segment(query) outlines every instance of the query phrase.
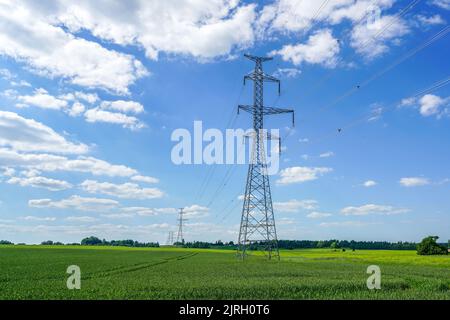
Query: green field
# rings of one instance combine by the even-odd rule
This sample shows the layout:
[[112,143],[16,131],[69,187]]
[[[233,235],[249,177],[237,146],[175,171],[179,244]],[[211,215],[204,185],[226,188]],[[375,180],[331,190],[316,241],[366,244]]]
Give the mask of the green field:
[[[450,256],[419,256],[413,251],[387,251],[365,250],[341,252],[324,249],[281,251],[281,261],[268,261],[259,256],[254,256],[243,262],[237,260],[233,251],[171,248],[127,248],[64,246],[0,246],[0,299],[450,299]],[[382,271],[381,290],[368,290],[366,286],[366,268],[373,264],[378,265]],[[81,290],[68,290],[66,286],[67,277],[66,270],[69,265],[77,265],[81,268],[82,278]]]

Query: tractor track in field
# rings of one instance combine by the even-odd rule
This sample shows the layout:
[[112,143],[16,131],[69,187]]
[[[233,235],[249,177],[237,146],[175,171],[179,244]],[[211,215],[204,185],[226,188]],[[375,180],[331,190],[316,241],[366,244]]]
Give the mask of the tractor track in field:
[[173,261],[177,261],[187,259],[195,256],[199,253],[195,252],[194,253],[190,253],[179,256],[168,258],[161,261],[149,263],[145,263],[137,264],[130,266],[123,267],[112,269],[97,273],[93,273],[83,277],[86,280],[96,278],[102,278],[117,275],[133,272],[149,268],[168,263]]

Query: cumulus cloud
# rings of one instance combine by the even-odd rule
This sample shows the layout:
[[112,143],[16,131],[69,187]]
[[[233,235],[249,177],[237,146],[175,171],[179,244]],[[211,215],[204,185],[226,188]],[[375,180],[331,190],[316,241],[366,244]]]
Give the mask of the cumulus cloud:
[[450,10],[450,0],[432,0],[431,2],[432,4],[437,6],[441,8],[446,10]]
[[400,179],[399,183],[403,186],[407,187],[411,187],[422,186],[430,184],[430,182],[427,178],[419,177],[405,177]]
[[334,38],[330,29],[326,29],[318,31],[309,37],[308,41],[304,44],[288,45],[283,46],[280,50],[273,51],[271,54],[276,55],[280,55],[284,61],[290,61],[295,65],[301,65],[302,63],[317,64],[332,68],[336,66],[337,61],[337,57],[340,51],[340,48],[338,40]]
[[334,152],[328,151],[330,152],[326,152],[319,155],[320,158],[327,158],[332,157],[334,156]]
[[152,184],[160,182],[159,181],[159,179],[153,177],[147,176],[138,175],[131,177],[131,179],[132,181],[141,182]]
[[120,198],[131,199],[149,199],[160,198],[164,196],[164,193],[160,190],[156,188],[140,188],[138,184],[133,183],[115,184],[107,182],[100,182],[93,180],[86,180],[79,186],[85,191],[89,193],[96,194],[103,194],[112,196]]
[[54,217],[47,217],[29,216],[23,216],[25,217],[20,217],[21,220],[30,221],[36,221],[43,222],[43,221],[47,222],[51,222],[56,221],[56,218]]
[[307,218],[314,219],[318,219],[325,218],[331,216],[332,216],[332,214],[323,212],[319,212],[315,211],[310,213],[307,215]]
[[[269,32],[296,32],[300,31],[305,33],[320,22],[335,24],[339,23],[346,19],[352,22],[356,22],[360,21],[373,11],[374,8],[372,0],[345,1],[339,0],[334,0],[325,2],[314,0],[277,0],[263,8],[258,19],[257,26],[260,34],[267,29]],[[376,4],[378,8],[383,9],[391,7],[394,1],[392,0],[379,0]]]
[[115,165],[103,160],[92,157],[79,156],[75,159],[70,159],[66,157],[50,154],[40,153],[42,154],[26,153],[21,153],[5,148],[0,148],[0,166],[4,166],[17,167],[17,166],[48,172],[60,171],[73,172],[80,172],[89,173],[98,176],[103,175],[113,177],[127,177],[135,175],[138,173],[135,169],[122,165]]
[[17,184],[23,187],[31,186],[37,188],[43,188],[47,189],[51,191],[59,191],[68,189],[72,188],[72,185],[66,181],[54,179],[49,178],[40,176],[35,176],[31,177],[13,177],[8,180],[7,183],[12,184]]
[[0,146],[9,147],[16,151],[39,152],[48,152],[72,154],[82,154],[88,152],[89,148],[85,145],[80,143],[73,143],[68,141],[49,127],[32,119],[28,119],[12,112],[0,111]]
[[440,112],[440,108],[444,106],[446,103],[446,99],[444,99],[438,96],[431,94],[426,94],[419,100],[420,106],[420,113],[424,116],[429,116],[438,114]]
[[106,211],[110,210],[119,206],[119,202],[109,199],[95,198],[91,198],[83,197],[76,195],[74,195],[69,198],[58,201],[54,201],[50,199],[37,199],[29,200],[28,204],[30,207],[41,208],[69,209],[79,210],[84,211]]
[[297,212],[303,209],[304,210],[312,210],[317,208],[318,206],[318,202],[314,200],[297,200],[293,199],[285,202],[274,202],[273,205],[275,210],[281,212]]
[[[64,25],[72,34],[82,30],[88,30],[96,37],[123,46],[134,45],[144,49],[147,57],[157,60],[160,52],[171,54],[189,55],[201,59],[207,59],[219,56],[229,56],[235,48],[244,48],[252,44],[254,36],[252,25],[255,17],[255,4],[242,5],[237,1],[213,0],[206,2],[179,1],[175,2],[137,0],[132,3],[79,1],[72,3],[61,1],[45,5],[38,5],[31,2],[20,2],[21,7],[34,14],[33,18],[39,22],[34,22],[33,26],[43,34],[47,31],[47,37],[56,36],[48,33],[56,25]],[[116,56],[111,53],[102,52],[100,47],[95,50],[91,48],[92,53],[77,54],[84,56],[95,57],[111,55],[114,60],[109,63],[115,69],[122,69],[122,80],[112,75],[107,82],[105,77],[101,77],[111,87],[113,82],[120,82],[115,86],[124,87],[133,82],[138,76],[142,66],[135,66],[137,61],[125,55]],[[81,41],[67,33],[59,35],[65,39],[57,39],[63,43],[68,42],[67,38],[77,41]],[[82,49],[87,49],[79,45],[75,47]],[[106,63],[100,63],[100,67]]]
[[79,102],[74,102],[72,106],[68,112],[69,115],[73,117],[79,116],[80,115],[84,113],[86,109],[84,105],[83,104]]
[[432,94],[426,94],[420,97],[411,97],[402,99],[399,107],[408,107],[417,108],[422,116],[426,117],[433,116],[440,118],[445,115],[449,113],[450,101],[450,97],[442,97]]
[[72,222],[81,222],[88,223],[98,221],[98,219],[94,217],[88,216],[70,216],[64,219],[67,221]]
[[100,106],[103,109],[107,110],[107,109],[115,111],[117,111],[125,113],[131,113],[138,114],[144,112],[144,108],[142,104],[138,103],[139,102],[131,101],[118,100],[116,101],[103,101]]
[[45,109],[60,110],[65,108],[68,106],[68,102],[66,100],[57,98],[49,94],[48,91],[42,88],[39,88],[34,91],[33,95],[26,95],[18,96],[16,100],[20,101],[19,107],[30,106],[34,106]]
[[385,205],[367,204],[360,206],[351,206],[343,208],[341,211],[342,214],[347,216],[352,215],[357,216],[361,216],[374,214],[383,215],[391,215],[405,213],[411,210],[404,208],[398,208],[391,206]]
[[363,185],[365,187],[372,187],[377,185],[377,182],[372,180],[368,180],[364,182]]
[[148,74],[147,70],[140,61],[129,55],[106,49],[97,43],[77,37],[67,32],[51,19],[58,15],[57,9],[64,7],[68,10],[78,11],[63,2],[43,5],[27,1],[16,1],[18,2],[3,3],[0,7],[0,53],[24,63],[32,70],[42,75],[50,77],[60,77],[74,84],[87,87],[102,88],[120,94],[128,94],[128,87],[138,79]]
[[130,129],[135,130],[141,129],[145,127],[145,124],[140,121],[140,120],[133,116],[129,116],[125,114],[118,112],[112,112],[104,110],[100,108],[94,108],[87,110],[84,114],[85,118],[87,122],[94,123],[100,122],[114,124],[119,124],[126,128]]
[[354,26],[351,33],[351,39],[350,44],[356,51],[367,59],[372,59],[382,55],[389,50],[389,45],[393,45],[398,44],[400,39],[410,31],[405,21],[395,16],[385,15],[377,19],[375,19],[369,23],[361,23]]
[[294,78],[298,77],[301,73],[301,72],[299,69],[295,68],[278,68],[276,72],[274,74],[275,77],[288,78]]
[[321,176],[327,173],[332,172],[332,168],[322,167],[290,167],[280,171],[280,178],[276,182],[277,184],[284,185],[296,183],[301,183],[318,179],[320,175]]
[[185,217],[188,218],[198,218],[205,217],[209,215],[209,208],[195,204],[184,208]]
[[426,26],[430,26],[444,24],[446,23],[444,19],[438,14],[434,14],[436,15],[429,16],[421,15],[417,15],[416,18],[421,25]]

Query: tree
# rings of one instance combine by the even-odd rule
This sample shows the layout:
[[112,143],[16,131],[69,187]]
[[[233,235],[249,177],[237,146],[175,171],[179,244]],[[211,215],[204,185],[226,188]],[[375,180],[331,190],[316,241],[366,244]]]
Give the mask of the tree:
[[97,245],[102,244],[102,240],[99,239],[99,238],[92,236],[90,237],[88,237],[81,240],[81,245]]
[[447,249],[446,247],[441,245],[436,242],[440,238],[437,236],[428,236],[422,240],[420,244],[417,245],[417,254],[422,255],[443,255],[448,254]]

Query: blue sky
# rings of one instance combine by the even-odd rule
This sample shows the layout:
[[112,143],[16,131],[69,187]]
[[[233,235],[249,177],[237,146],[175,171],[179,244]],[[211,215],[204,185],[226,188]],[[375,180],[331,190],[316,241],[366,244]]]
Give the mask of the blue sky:
[[238,198],[243,192],[247,169],[246,165],[174,165],[171,160],[171,133],[178,128],[193,129],[193,121],[200,120],[205,128],[226,129],[230,121],[234,128],[249,128],[252,120],[248,114],[235,115],[237,104],[251,104],[252,86],[243,87],[242,77],[254,67],[242,54],[272,55],[274,60],[265,64],[265,71],[282,79],[282,94],[277,98],[275,86],[266,85],[265,105],[295,109],[297,126],[292,130],[289,116],[274,116],[266,121],[267,128],[279,128],[284,139],[279,173],[270,177],[279,239],[326,239],[415,241],[432,234],[450,240],[450,148],[450,86],[445,81],[450,75],[449,0],[402,1],[336,0],[327,1],[287,0],[257,2],[217,1],[188,2],[131,1],[126,4],[109,1],[99,3],[60,1],[0,1],[0,238],[18,242],[37,243],[48,239],[70,242],[92,235],[109,239],[130,239],[165,242],[169,231],[176,231],[177,208],[184,207],[187,213],[185,240],[236,240],[242,203]]

